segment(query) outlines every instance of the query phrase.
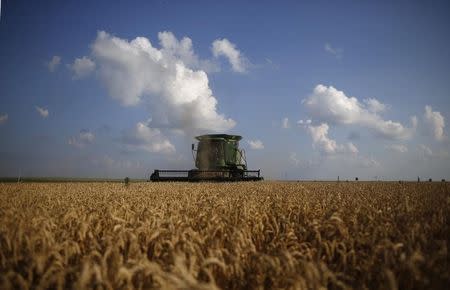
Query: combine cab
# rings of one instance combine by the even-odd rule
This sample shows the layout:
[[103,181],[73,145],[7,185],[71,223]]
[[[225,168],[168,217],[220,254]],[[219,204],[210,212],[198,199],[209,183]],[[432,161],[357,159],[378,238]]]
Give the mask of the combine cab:
[[237,135],[215,134],[197,136],[198,143],[197,148],[192,143],[192,152],[195,159],[195,165],[197,169],[187,170],[155,170],[150,177],[150,181],[258,181],[264,179],[260,175],[260,170],[247,170],[247,164],[244,150],[239,149],[239,141],[243,138]]

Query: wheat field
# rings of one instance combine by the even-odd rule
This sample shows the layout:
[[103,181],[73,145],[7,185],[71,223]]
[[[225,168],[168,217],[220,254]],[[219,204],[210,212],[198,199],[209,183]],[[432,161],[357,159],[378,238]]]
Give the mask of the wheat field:
[[0,289],[446,289],[450,283],[449,251],[450,229],[449,223],[450,203],[450,183],[342,182],[274,182],[242,183],[133,183],[129,184],[106,183],[0,183]]

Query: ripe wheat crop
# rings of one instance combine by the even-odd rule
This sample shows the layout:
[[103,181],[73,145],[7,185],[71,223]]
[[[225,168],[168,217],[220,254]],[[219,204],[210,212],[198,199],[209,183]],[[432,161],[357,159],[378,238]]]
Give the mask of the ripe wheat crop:
[[450,183],[384,183],[380,182],[354,183],[304,183],[260,182],[256,183],[131,183],[128,187],[118,183],[40,183],[0,184],[0,289],[445,289],[450,284],[449,243]]

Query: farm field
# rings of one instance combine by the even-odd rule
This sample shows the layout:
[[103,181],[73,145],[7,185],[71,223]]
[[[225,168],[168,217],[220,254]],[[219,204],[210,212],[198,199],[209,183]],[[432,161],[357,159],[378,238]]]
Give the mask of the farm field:
[[65,183],[0,183],[0,289],[271,289],[446,289],[450,282],[449,250],[450,234],[450,184],[443,182],[402,183],[394,182],[308,182],[208,183],[130,183],[128,187],[120,183]]

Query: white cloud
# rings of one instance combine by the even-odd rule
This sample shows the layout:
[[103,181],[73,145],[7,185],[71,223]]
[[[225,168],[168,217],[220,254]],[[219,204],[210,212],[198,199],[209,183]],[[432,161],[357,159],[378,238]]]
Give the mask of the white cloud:
[[368,111],[377,114],[375,113],[380,113],[386,111],[387,107],[388,106],[378,101],[377,99],[373,98],[367,98],[369,99],[365,99],[364,102],[367,106]]
[[173,33],[166,31],[158,33],[158,37],[160,41],[161,49],[160,50],[166,59],[170,59],[174,62],[180,60],[188,67],[195,69],[199,69],[203,70],[207,72],[216,72],[220,70],[220,67],[215,63],[209,60],[202,60],[194,53],[192,44],[192,40],[188,37],[183,37],[180,41],[175,37]]
[[307,125],[312,123],[312,120],[308,119],[306,120],[300,120],[296,123],[299,125]]
[[285,129],[290,128],[289,120],[286,116],[282,121],[282,128]]
[[419,147],[419,151],[422,155],[424,157],[427,159],[434,158],[447,158],[450,156],[449,152],[442,150],[441,150],[437,152],[434,151],[429,147],[423,144],[420,144]]
[[[387,139],[409,139],[415,130],[414,122],[412,128],[407,128],[400,123],[389,120],[385,120],[379,115],[372,110],[379,109],[381,103],[372,98],[369,106],[372,111],[354,97],[347,97],[343,92],[338,90],[331,86],[327,87],[323,85],[319,84],[315,88],[312,94],[306,99],[302,101],[303,105],[308,109],[309,113],[313,116],[313,120],[334,124],[338,124],[349,125],[353,124],[363,126],[372,130],[377,135]],[[375,102],[379,107],[374,108]]]
[[418,123],[418,119],[417,116],[412,116],[410,120],[411,120],[412,129],[413,127],[414,129],[417,128]]
[[393,144],[385,146],[386,149],[394,151],[400,153],[404,153],[408,152],[408,147],[402,144]]
[[295,152],[291,152],[289,155],[289,161],[296,167],[298,167],[300,165],[301,161],[298,157],[296,153]]
[[445,124],[445,120],[441,113],[437,111],[433,111],[431,106],[426,105],[425,108],[424,118],[424,122],[426,125],[428,130],[431,130],[432,133],[435,139],[435,140],[440,141],[444,139],[445,137],[444,132]]
[[88,130],[84,130],[84,129],[79,132],[78,136],[73,136],[69,138],[68,143],[70,145],[78,148],[82,148],[89,144],[92,144],[95,138],[95,135],[91,132]]
[[54,55],[51,60],[47,63],[47,66],[50,72],[54,72],[57,69],[61,62],[61,58],[62,57]]
[[264,145],[263,145],[262,141],[258,140],[248,140],[247,142],[249,145],[251,149],[258,150],[264,149]]
[[37,111],[40,115],[41,117],[46,118],[48,117],[49,113],[48,109],[45,109],[38,106],[35,107]]
[[151,44],[150,40],[144,37],[138,37],[131,41],[112,36],[101,30],[92,46],[92,55],[98,66],[100,79],[108,90],[111,97],[119,101],[125,106],[133,106],[145,102],[146,107],[150,109],[154,128],[163,128],[180,129],[184,131],[225,131],[235,126],[235,121],[231,119],[226,119],[224,115],[217,113],[217,100],[213,95],[208,83],[208,77],[205,71],[192,69],[189,65],[196,62],[196,58],[192,51],[192,45],[190,39],[184,38],[178,42],[171,32],[163,32],[158,35],[162,48],[158,49]]
[[138,122],[134,128],[130,131],[125,134],[122,139],[123,143],[131,150],[144,150],[152,153],[156,153],[171,154],[176,152],[175,148],[173,144],[166,138],[160,130],[156,128],[152,128],[149,126],[150,122]]
[[85,56],[81,57],[83,58],[76,58],[73,64],[68,67],[73,71],[74,75],[73,78],[76,79],[80,79],[87,76],[93,71],[95,70],[96,65],[92,60]]
[[79,136],[80,140],[87,143],[92,143],[95,138],[95,136],[92,132],[85,130],[81,130]]
[[246,73],[248,66],[248,61],[241,53],[236,47],[236,45],[230,42],[228,39],[224,38],[225,39],[218,39],[213,42],[212,47],[212,52],[215,57],[224,56],[228,59],[232,67],[233,71],[241,73]]
[[360,153],[359,152],[359,151],[357,147],[351,142],[350,142],[346,144],[346,149],[344,146],[344,152],[348,152],[354,154]]
[[333,55],[338,59],[341,59],[343,55],[343,50],[339,48],[335,48],[330,45],[332,44],[326,43],[324,46],[325,51]]
[[366,157],[360,156],[362,157],[358,158],[358,162],[361,167],[368,168],[376,168],[381,166],[380,164],[375,158],[371,157]]
[[0,116],[0,125],[1,125],[7,122],[8,118],[8,114],[3,114],[1,115]]
[[329,127],[327,123],[323,123],[317,126],[307,125],[306,127],[313,140],[313,144],[314,148],[318,149],[322,154],[327,155],[331,155],[341,153],[345,153],[358,154],[358,149],[354,144],[350,142],[344,145],[338,144],[335,140],[328,138],[328,131]]
[[428,146],[421,144],[420,143],[419,148],[424,155],[428,157],[431,157],[433,154],[433,152]]

